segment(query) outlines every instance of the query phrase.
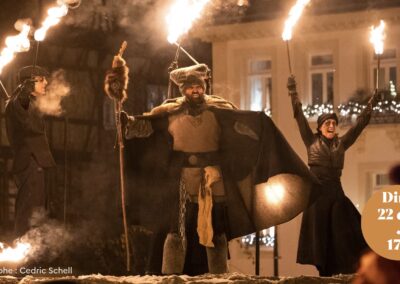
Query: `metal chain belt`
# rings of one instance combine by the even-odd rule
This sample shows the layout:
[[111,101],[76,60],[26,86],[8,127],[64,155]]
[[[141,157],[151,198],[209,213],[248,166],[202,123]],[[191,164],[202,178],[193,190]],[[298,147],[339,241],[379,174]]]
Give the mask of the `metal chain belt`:
[[186,239],[185,229],[186,223],[185,225],[186,205],[186,201],[188,197],[188,196],[187,192],[185,188],[185,184],[182,178],[181,178],[180,182],[179,191],[179,217],[179,234],[182,240],[182,241]]

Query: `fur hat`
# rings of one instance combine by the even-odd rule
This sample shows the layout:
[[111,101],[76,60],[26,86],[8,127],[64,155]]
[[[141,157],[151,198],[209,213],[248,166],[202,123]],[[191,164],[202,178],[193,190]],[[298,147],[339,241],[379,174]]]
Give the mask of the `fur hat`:
[[18,81],[21,83],[27,79],[29,79],[36,76],[46,77],[50,75],[49,74],[47,70],[43,68],[44,67],[29,65],[31,66],[26,66],[21,68],[18,73]]
[[319,132],[319,129],[322,125],[327,119],[334,119],[338,125],[338,118],[336,114],[337,113],[324,113],[319,116],[318,115],[317,124],[317,129]]
[[178,86],[181,93],[184,94],[185,88],[194,84],[197,84],[203,87],[204,90],[206,90],[206,79],[208,79],[208,73],[209,69],[206,64],[197,64],[189,67],[181,68],[174,70],[170,73],[170,79]]

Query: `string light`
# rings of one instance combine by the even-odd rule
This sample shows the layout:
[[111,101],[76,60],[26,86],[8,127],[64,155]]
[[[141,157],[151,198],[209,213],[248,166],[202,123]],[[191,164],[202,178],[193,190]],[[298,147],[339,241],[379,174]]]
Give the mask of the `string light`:
[[[392,99],[393,100],[387,100],[381,101],[372,109],[376,112],[382,114],[400,114],[400,101]],[[354,115],[359,115],[366,107],[366,105],[361,104],[357,102],[351,101],[346,104],[340,104],[337,108],[340,116],[344,117]],[[324,113],[334,113],[332,104],[324,104],[320,105],[316,104],[317,105],[311,105],[303,106],[303,112],[307,119],[312,117],[318,116]]]
[[[384,101],[377,102],[379,103],[373,108],[374,111],[379,113],[382,114],[400,114],[400,102],[395,100],[384,100]],[[341,116],[356,115],[360,114],[361,113],[363,109],[365,109],[366,105],[362,105],[358,103],[350,101],[350,102],[346,104],[342,104],[338,106],[339,113]]]
[[324,113],[333,113],[333,105],[331,104],[320,104],[322,105],[317,104],[315,105],[311,105],[303,106],[303,112],[307,119],[308,118],[315,116],[318,116]]
[[395,97],[397,94],[396,87],[394,83],[392,82],[394,81],[389,81],[389,89],[391,96]]

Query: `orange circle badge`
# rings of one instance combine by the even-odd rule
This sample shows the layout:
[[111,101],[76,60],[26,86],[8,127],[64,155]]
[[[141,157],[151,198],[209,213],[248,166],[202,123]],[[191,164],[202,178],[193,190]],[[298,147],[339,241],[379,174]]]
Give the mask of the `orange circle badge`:
[[368,201],[363,211],[361,223],[363,235],[370,248],[383,257],[394,260],[400,260],[400,185],[395,185],[393,186],[386,187],[375,193],[371,197]]

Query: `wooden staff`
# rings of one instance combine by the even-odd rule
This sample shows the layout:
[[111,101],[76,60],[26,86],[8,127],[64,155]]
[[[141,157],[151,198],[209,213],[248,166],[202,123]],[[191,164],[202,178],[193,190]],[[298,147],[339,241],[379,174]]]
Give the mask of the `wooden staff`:
[[[122,209],[124,232],[125,236],[124,241],[125,241],[126,259],[127,271],[130,271],[130,248],[128,234],[127,218],[125,200],[125,182],[124,175],[125,177],[124,164],[124,148],[122,128],[121,121],[120,117],[122,109],[122,102],[125,97],[122,93],[118,98],[113,96],[115,112],[115,117],[117,133],[117,137],[119,149],[119,157],[120,179],[121,203]],[[127,46],[127,42],[125,40],[122,44],[117,56],[115,56],[112,65],[113,68],[125,66],[126,62],[121,58]],[[125,87],[118,84],[116,86],[112,86],[112,88],[115,87],[116,91],[121,92],[125,92]]]

